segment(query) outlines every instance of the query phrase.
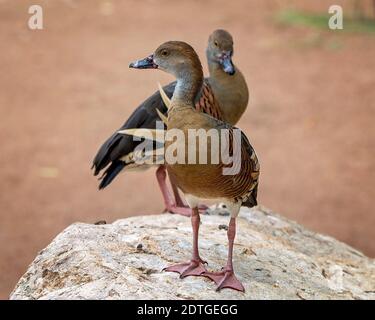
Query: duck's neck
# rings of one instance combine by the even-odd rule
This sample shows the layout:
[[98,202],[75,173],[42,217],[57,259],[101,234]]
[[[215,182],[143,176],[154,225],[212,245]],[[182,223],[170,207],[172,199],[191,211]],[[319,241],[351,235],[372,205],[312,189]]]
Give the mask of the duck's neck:
[[207,59],[208,65],[208,66],[210,77],[215,77],[215,76],[219,78],[221,77],[225,77],[227,75],[223,70],[223,69],[220,65],[220,64],[215,61],[213,61],[209,58]]
[[203,83],[203,71],[199,69],[191,71],[190,70],[182,73],[177,77],[177,82],[173,96],[171,108],[185,107],[188,106],[193,108],[196,97],[200,91]]
[[235,66],[235,75],[230,75],[224,72],[222,68],[217,62],[211,61],[208,59],[209,76],[208,81],[218,102],[225,121],[233,125],[237,123],[247,106],[249,97],[249,94],[245,78],[237,67]]

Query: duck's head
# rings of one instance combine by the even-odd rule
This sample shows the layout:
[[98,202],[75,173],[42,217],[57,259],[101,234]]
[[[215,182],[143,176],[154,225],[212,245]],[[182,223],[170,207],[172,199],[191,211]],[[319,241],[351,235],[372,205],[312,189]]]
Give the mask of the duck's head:
[[160,69],[175,76],[177,79],[182,78],[188,74],[196,72],[197,73],[202,73],[202,67],[198,56],[193,48],[187,43],[179,41],[168,41],[159,46],[154,53],[143,59],[132,62],[129,66],[130,68],[145,69]]
[[231,35],[227,31],[220,29],[213,32],[209,37],[208,44],[206,52],[209,64],[218,64],[226,74],[233,75],[235,72],[235,68],[232,62],[233,48],[233,39]]

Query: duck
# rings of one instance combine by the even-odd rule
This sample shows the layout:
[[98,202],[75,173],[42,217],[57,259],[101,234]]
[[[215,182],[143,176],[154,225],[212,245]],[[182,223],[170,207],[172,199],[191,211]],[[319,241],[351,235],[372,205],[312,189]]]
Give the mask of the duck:
[[[237,123],[247,108],[249,97],[249,91],[245,78],[240,70],[233,63],[233,38],[229,32],[219,28],[210,34],[206,51],[209,73],[209,77],[205,78],[194,99],[194,105],[196,110],[210,115],[218,119],[226,121],[233,125]],[[117,129],[103,144],[96,153],[92,163],[92,168],[96,177],[101,173],[99,190],[105,189],[122,171],[143,171],[152,166],[136,164],[134,160],[134,150],[140,142],[134,140],[128,135],[120,135]],[[167,114],[167,105],[175,90],[176,80],[163,87],[161,92],[157,91],[138,106],[119,130],[131,128],[155,128],[156,121],[160,121],[160,117]],[[171,177],[169,177],[173,195],[169,191],[166,181],[166,168],[162,165],[157,165],[156,176],[163,198],[165,206],[165,211],[189,216],[191,212],[180,196],[179,191]],[[138,69],[143,68],[140,61],[140,65],[130,66]],[[205,211],[208,207],[202,205],[201,210]]]
[[[220,144],[224,145],[225,141],[229,142],[229,152],[238,157],[233,157],[233,167],[237,168],[229,174],[224,169],[228,169],[227,164],[221,156],[219,163],[212,161],[212,155],[207,163],[191,163],[187,161],[189,157],[189,139],[183,139],[181,147],[184,153],[181,162],[173,163],[165,157],[165,166],[168,174],[183,194],[191,211],[191,221],[193,233],[193,248],[192,256],[189,261],[168,266],[163,270],[179,273],[181,278],[188,276],[204,276],[214,281],[217,285],[217,290],[228,288],[244,292],[244,287],[235,274],[233,264],[233,250],[236,231],[236,219],[242,206],[252,207],[257,205],[257,196],[260,168],[257,156],[244,132],[227,122],[220,120],[200,111],[195,108],[195,99],[204,82],[202,66],[198,56],[195,51],[189,44],[179,41],[169,41],[160,45],[154,52],[146,58],[133,62],[132,67],[142,69],[159,69],[173,75],[177,80],[167,116],[167,133],[178,129],[185,137],[193,130],[204,130],[208,132],[218,132],[217,137],[222,137],[223,132],[228,134],[228,140],[220,138]],[[221,271],[215,272],[206,271],[205,265],[206,261],[202,259],[199,253],[198,241],[200,222],[199,205],[207,200],[224,203],[230,212],[230,219],[227,232],[228,242],[228,248],[227,263]],[[177,142],[165,138],[165,151]],[[208,153],[213,144],[212,140],[206,140],[206,149],[202,151]],[[131,135],[131,129],[119,131],[120,134]],[[200,149],[195,156],[198,160]]]

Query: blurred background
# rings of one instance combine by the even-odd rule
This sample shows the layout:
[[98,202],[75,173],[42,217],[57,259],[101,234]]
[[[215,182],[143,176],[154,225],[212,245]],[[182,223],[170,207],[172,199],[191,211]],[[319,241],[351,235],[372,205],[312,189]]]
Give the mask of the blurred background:
[[[370,256],[375,257],[375,216],[373,202],[375,182],[374,148],[375,144],[375,1],[278,1],[274,0],[240,1],[217,0],[193,1],[153,0],[135,1],[64,0],[42,1],[0,0],[0,105],[1,110],[0,207],[0,298],[6,298],[35,255],[66,227],[77,221],[93,223],[99,220],[110,222],[133,215],[161,213],[164,208],[153,170],[122,175],[103,191],[97,191],[98,183],[90,171],[92,158],[105,139],[124,122],[137,105],[155,91],[157,80],[164,84],[174,79],[159,71],[140,71],[127,68],[129,61],[146,56],[165,40],[182,40],[190,43],[202,58],[206,74],[205,48],[208,36],[214,29],[225,28],[233,35],[235,42],[234,62],[246,76],[250,91],[249,106],[239,125],[248,135],[260,158],[262,170],[258,202],[316,231],[328,234],[348,243]],[[333,4],[342,5],[344,12],[344,30],[328,30],[328,7]],[[44,10],[44,29],[33,31],[28,28],[28,9],[31,4],[40,4]]]

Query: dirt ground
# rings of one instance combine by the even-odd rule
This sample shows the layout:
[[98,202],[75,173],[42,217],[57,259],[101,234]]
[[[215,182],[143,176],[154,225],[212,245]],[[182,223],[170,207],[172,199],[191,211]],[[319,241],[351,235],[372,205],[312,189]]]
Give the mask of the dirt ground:
[[[317,231],[329,234],[356,247],[371,256],[375,255],[373,198],[375,184],[374,143],[375,95],[375,37],[370,35],[283,27],[275,23],[274,15],[284,5],[284,1],[174,1],[170,0],[124,1],[37,1],[44,8],[44,30],[30,31],[27,26],[29,1],[1,0],[0,5],[0,104],[1,116],[0,137],[1,145],[0,170],[0,298],[6,298],[35,255],[65,227],[76,221],[93,222],[100,220],[112,221],[129,216],[162,212],[163,206],[153,171],[122,175],[104,191],[97,191],[97,182],[90,172],[91,161],[101,143],[125,120],[139,103],[155,90],[157,81],[168,83],[173,78],[159,71],[141,71],[128,69],[129,61],[146,56],[165,40],[183,40],[192,44],[204,61],[204,51],[209,33],[218,27],[225,28],[233,34],[235,41],[234,61],[246,76],[251,94],[249,108],[239,124],[249,136],[261,161],[260,203]],[[327,1],[314,1],[314,8],[309,8],[306,1],[299,6],[324,12],[328,10]],[[349,1],[335,1],[345,6]]]

